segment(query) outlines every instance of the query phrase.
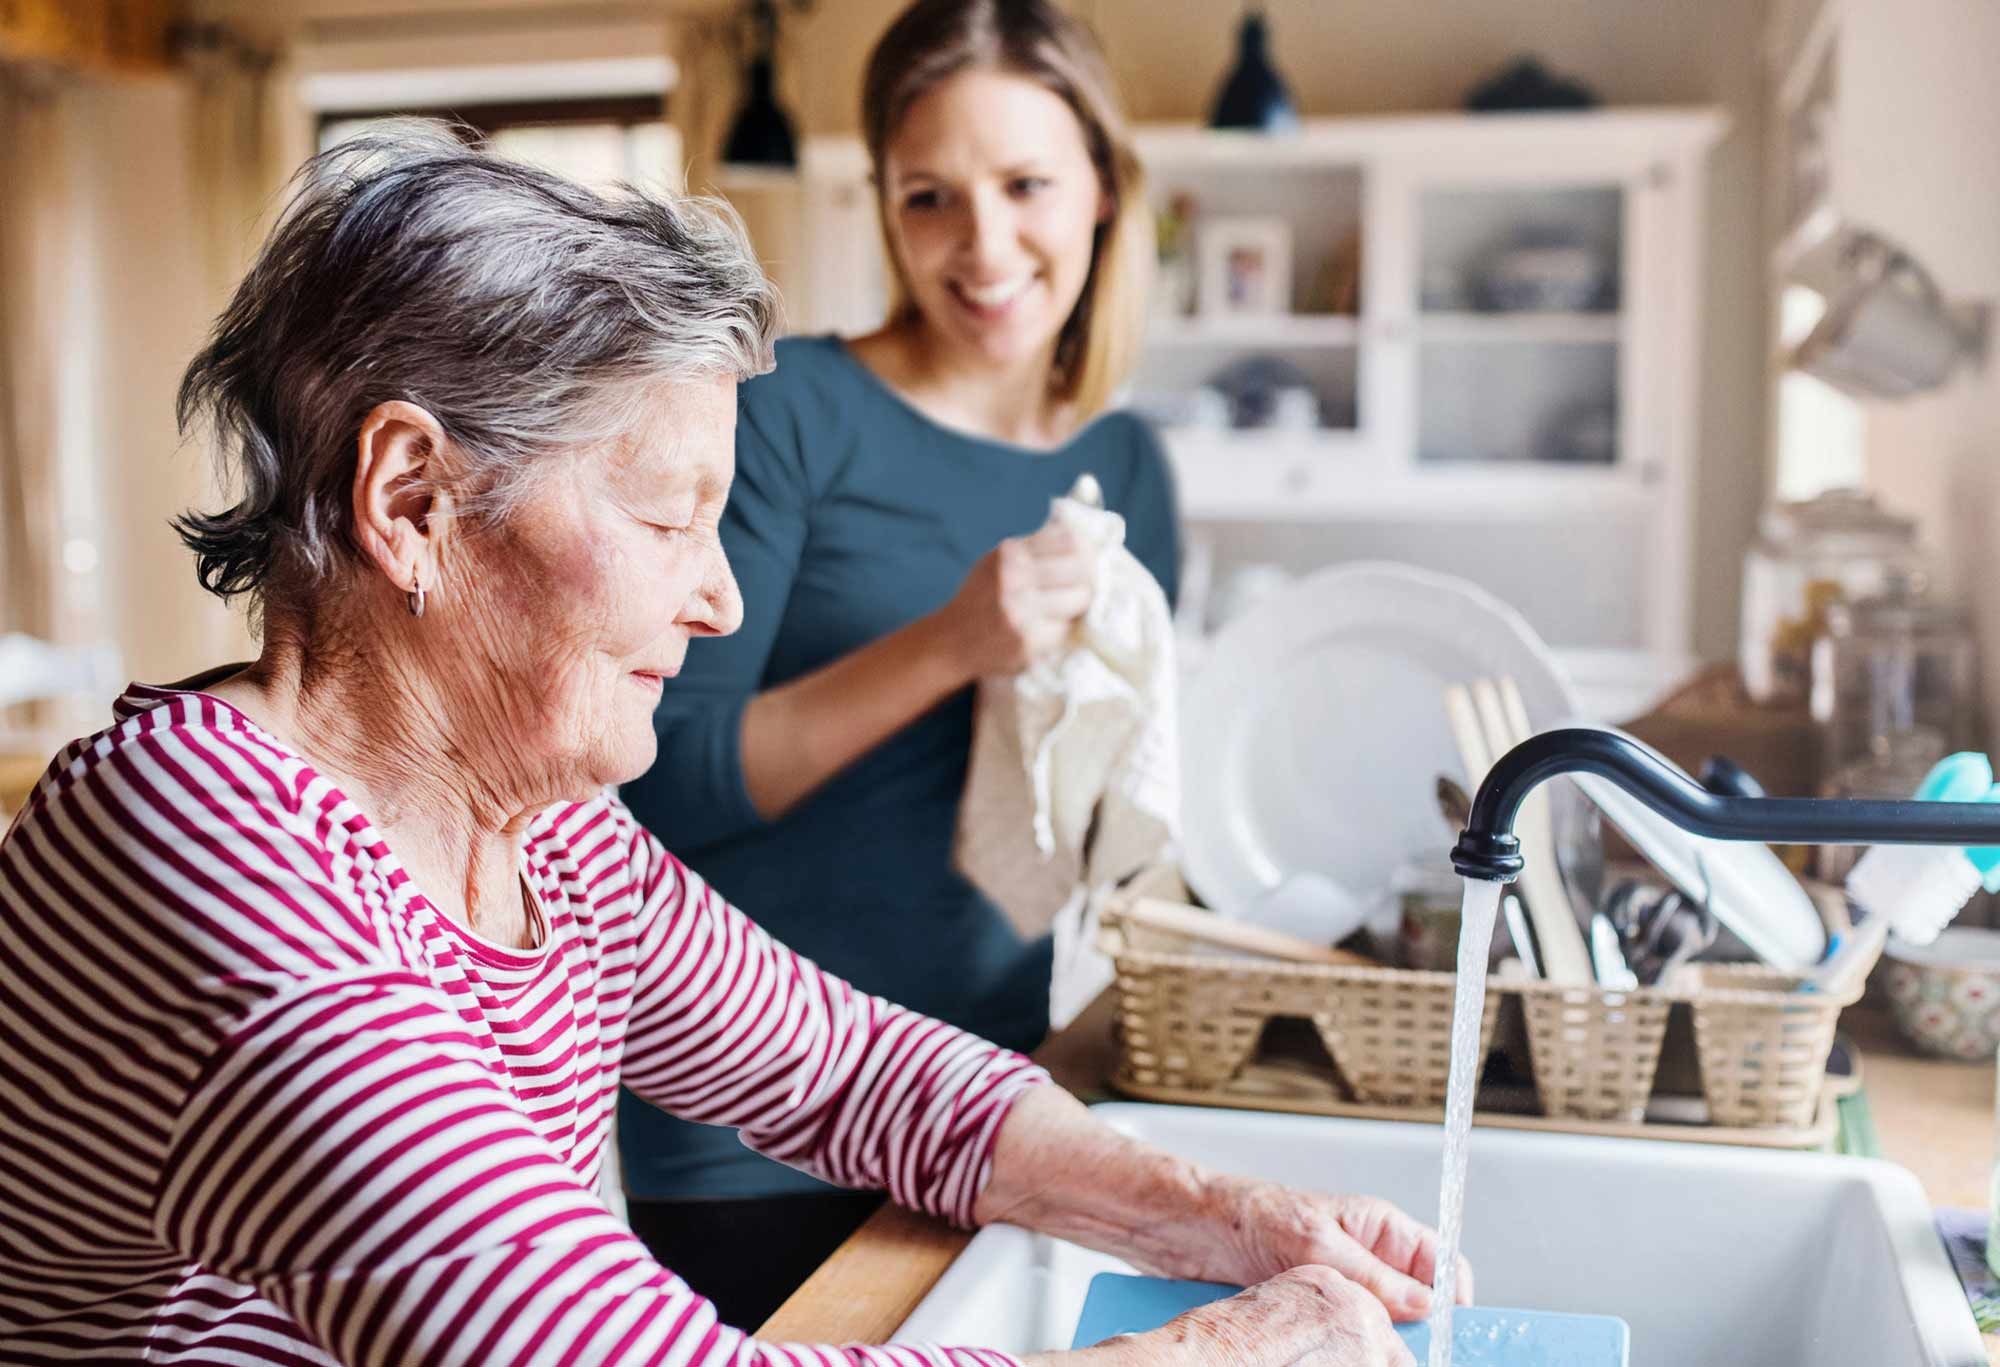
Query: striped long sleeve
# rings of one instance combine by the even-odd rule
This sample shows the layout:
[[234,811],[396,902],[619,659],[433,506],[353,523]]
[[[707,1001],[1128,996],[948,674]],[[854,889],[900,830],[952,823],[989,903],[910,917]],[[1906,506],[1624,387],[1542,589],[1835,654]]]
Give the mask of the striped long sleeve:
[[776,945],[666,854],[610,799],[551,810],[532,825],[522,869],[541,913],[542,944],[526,952],[485,943],[429,906],[363,812],[284,746],[205,695],[136,689],[121,702],[121,723],[61,755],[0,846],[0,1133],[0,1362],[534,1366],[545,1364],[994,1364],[1011,1360],[976,1348],[775,1346],[716,1323],[713,1308],[649,1255],[593,1193],[621,1065],[647,1097],[685,1114],[741,1125],[747,1142],[841,1182],[884,1186],[901,1201],[964,1221],[985,1176],[994,1133],[1016,1095],[1044,1078],[1023,1059],[859,993]]
[[1021,1056],[862,992],[781,947],[677,861],[653,844],[650,866],[636,871],[651,905],[667,905],[647,926],[624,1083],[643,1098],[687,1119],[737,1127],[750,1147],[838,1185],[886,1190],[900,1204],[970,1226],[974,1201],[985,1183],[992,1140],[1014,1096],[1047,1076]]

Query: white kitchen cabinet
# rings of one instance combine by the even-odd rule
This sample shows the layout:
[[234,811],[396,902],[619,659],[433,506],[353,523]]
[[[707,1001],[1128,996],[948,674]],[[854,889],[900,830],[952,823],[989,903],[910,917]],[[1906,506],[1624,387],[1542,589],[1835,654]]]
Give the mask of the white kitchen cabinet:
[[[1386,556],[1474,577],[1513,601],[1555,645],[1681,657],[1691,648],[1693,500],[1705,159],[1726,123],[1710,110],[1619,110],[1494,116],[1456,115],[1308,120],[1294,136],[1272,137],[1178,125],[1141,126],[1136,136],[1156,202],[1191,195],[1197,219],[1277,218],[1289,225],[1292,312],[1264,319],[1157,311],[1131,389],[1136,401],[1192,392],[1230,364],[1255,355],[1283,361],[1313,389],[1319,425],[1291,430],[1164,426],[1187,520],[1234,528],[1240,543],[1248,523],[1319,527],[1320,560]],[[803,150],[805,287],[790,303],[794,325],[809,330],[864,331],[882,318],[887,280],[865,154],[854,139],[811,139]],[[1329,276],[1359,244],[1358,308],[1327,312]],[[1601,262],[1597,287],[1556,299],[1563,265]],[[1544,250],[1505,259],[1519,245]]]

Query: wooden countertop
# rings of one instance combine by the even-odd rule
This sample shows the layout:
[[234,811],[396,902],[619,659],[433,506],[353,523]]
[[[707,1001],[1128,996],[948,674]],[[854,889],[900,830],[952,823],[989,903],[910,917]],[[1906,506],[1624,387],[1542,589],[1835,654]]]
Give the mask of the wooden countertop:
[[[1884,1013],[1864,1005],[1845,1014],[1842,1027],[1860,1048],[1864,1079],[1884,1155],[1917,1175],[1934,1205],[1984,1207],[1994,1150],[1995,1068],[1923,1059],[1910,1055]],[[837,1251],[758,1331],[767,1341],[878,1342],[887,1341],[967,1243],[970,1235],[894,1206],[885,1206]],[[1088,1099],[1101,1098],[1109,1047],[1109,1002],[1103,1000],[1068,1030],[1050,1040],[1037,1057],[1064,1085]],[[1989,1361],[2000,1367],[2000,1336],[1987,1336]]]

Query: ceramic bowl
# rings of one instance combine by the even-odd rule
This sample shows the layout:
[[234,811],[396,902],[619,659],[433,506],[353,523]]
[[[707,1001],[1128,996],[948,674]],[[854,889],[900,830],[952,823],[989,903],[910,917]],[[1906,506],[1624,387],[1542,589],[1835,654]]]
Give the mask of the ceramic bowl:
[[1891,939],[1886,947],[1882,974],[1900,1029],[1923,1052],[1968,1061],[1991,1061],[2000,1047],[2000,931],[1985,928],[1947,928],[1931,946],[1916,946]]

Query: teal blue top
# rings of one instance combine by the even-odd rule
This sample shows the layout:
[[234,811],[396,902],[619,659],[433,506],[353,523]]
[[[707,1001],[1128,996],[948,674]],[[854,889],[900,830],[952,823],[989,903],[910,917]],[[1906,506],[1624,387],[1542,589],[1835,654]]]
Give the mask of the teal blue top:
[[[655,712],[660,752],[651,772],[623,788],[623,800],[666,845],[784,943],[864,989],[1018,1049],[1031,1049],[1046,1033],[1050,952],[1047,940],[1024,944],[993,905],[952,870],[951,847],[972,737],[972,690],[961,692],[885,741],[774,823],[760,819],[747,796],[739,755],[740,715],[752,695],[817,669],[945,605],[977,561],[1003,539],[1034,531],[1084,471],[1098,477],[1108,506],[1127,518],[1127,544],[1173,597],[1179,544],[1170,476],[1154,433],[1131,414],[1102,414],[1059,449],[1039,451],[951,430],[926,417],[857,361],[836,337],[780,341],[775,371],[741,386],[734,486],[722,521],[721,537],[744,598],[744,625],[734,636],[697,641]],[[622,1093],[618,1135],[628,1192],[643,1199],[736,1198],[826,1189],[815,1180],[751,1152],[729,1130],[676,1120]]]

